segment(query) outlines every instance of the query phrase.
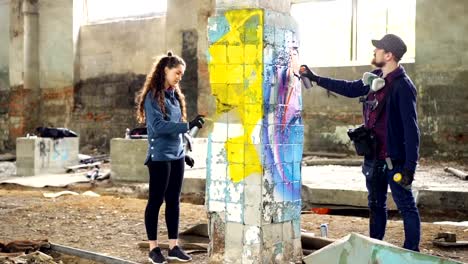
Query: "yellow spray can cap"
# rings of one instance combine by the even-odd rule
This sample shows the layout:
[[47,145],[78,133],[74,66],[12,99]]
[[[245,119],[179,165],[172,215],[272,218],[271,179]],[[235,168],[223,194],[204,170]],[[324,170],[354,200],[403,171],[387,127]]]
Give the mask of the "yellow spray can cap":
[[396,182],[400,182],[402,178],[402,174],[400,173],[396,173],[395,175],[394,173],[393,180]]

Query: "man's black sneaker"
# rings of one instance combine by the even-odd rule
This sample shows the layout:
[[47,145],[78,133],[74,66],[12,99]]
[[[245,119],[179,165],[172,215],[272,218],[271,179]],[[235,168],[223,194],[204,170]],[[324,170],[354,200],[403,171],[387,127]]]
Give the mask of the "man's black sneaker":
[[149,252],[149,261],[154,264],[166,264],[167,262],[165,258],[162,254],[161,249],[158,247],[157,247],[153,249]]
[[192,257],[184,252],[182,249],[177,246],[176,246],[169,250],[167,259],[172,261],[175,260],[176,260],[180,262],[187,262],[192,260]]

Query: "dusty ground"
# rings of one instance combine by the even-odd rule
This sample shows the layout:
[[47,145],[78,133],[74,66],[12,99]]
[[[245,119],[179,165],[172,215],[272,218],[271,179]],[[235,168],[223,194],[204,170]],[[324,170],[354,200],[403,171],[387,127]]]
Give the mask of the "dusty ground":
[[[55,243],[88,250],[122,258],[141,263],[147,263],[147,252],[138,248],[137,243],[145,239],[143,216],[146,200],[123,196],[107,195],[99,197],[73,196],[63,196],[56,198],[46,198],[42,197],[43,192],[57,191],[61,189],[29,189],[5,185],[0,187],[0,241],[7,241],[19,239],[41,239],[46,238]],[[367,234],[368,224],[368,219],[362,217],[329,215],[305,214],[302,218],[302,229],[319,234],[319,224],[324,223],[329,223],[329,238],[340,238],[352,232]],[[463,262],[468,262],[468,250],[440,249],[433,246],[430,242],[439,231],[449,231],[456,232],[459,240],[468,240],[468,227],[441,226],[423,222],[422,231],[423,236],[421,246],[422,252],[444,257]],[[203,206],[184,203],[181,207],[181,216],[180,231],[184,230],[196,224],[206,222],[206,215]],[[386,241],[398,245],[402,245],[403,230],[401,221],[390,219],[387,229]],[[195,254],[193,263],[207,263],[206,254]],[[162,234],[166,233],[165,223],[160,220],[160,230]],[[103,189],[98,188],[94,191],[104,193]],[[164,219],[164,210],[161,210],[161,219]],[[76,188],[75,191],[84,192]]]

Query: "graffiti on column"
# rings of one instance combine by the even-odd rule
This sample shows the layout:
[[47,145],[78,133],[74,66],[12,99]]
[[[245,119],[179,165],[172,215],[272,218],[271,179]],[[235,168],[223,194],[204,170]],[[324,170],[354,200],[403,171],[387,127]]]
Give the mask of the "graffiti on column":
[[43,139],[41,140],[40,140],[38,144],[40,157],[41,161],[41,168],[44,168],[49,166],[49,155],[48,155],[50,151],[50,141],[45,142],[47,141]]
[[[242,135],[235,137],[227,137],[224,147],[230,180],[236,183],[250,176],[261,175],[264,169],[274,186],[277,198],[291,200],[300,199],[300,162],[302,158],[303,130],[301,115],[302,108],[301,87],[297,71],[299,67],[297,43],[292,31],[274,29],[270,32],[262,32],[263,14],[260,10],[237,10],[232,12],[226,12],[224,17],[217,18],[216,22],[211,24],[209,55],[210,79],[213,94],[216,98],[218,115],[228,112],[239,116]],[[263,35],[272,34],[272,43],[263,43]],[[232,130],[233,124],[227,125],[228,135]],[[234,166],[243,162],[244,166]],[[263,142],[258,141],[263,137]]]
[[[214,42],[209,47],[209,59],[210,81],[212,85],[212,93],[216,97],[217,115],[229,112],[231,116],[236,116],[239,120],[237,128],[241,135],[226,138],[224,145],[230,180],[236,183],[251,175],[259,175],[262,171],[260,156],[255,141],[258,137],[251,137],[255,133],[259,133],[262,120],[262,58],[263,44],[262,40],[263,34],[262,30],[263,16],[261,10],[237,10],[233,12],[227,12],[215,26],[224,29],[220,31],[216,29],[210,30],[210,42]],[[230,122],[231,127],[221,133],[232,131],[236,128],[234,122]]]
[[55,165],[59,165],[65,163],[69,158],[69,154],[70,148],[69,144],[66,140],[58,139],[42,139],[38,141],[39,155],[41,162],[41,168],[47,168],[51,166],[51,161]]
[[[285,58],[273,58],[273,65],[266,65],[267,71],[272,74],[273,84],[267,83],[263,86],[276,92],[273,94],[264,92],[265,109],[266,114],[264,117],[262,129],[263,138],[268,139],[268,143],[265,147],[263,153],[265,164],[268,168],[270,173],[264,176],[270,177],[269,181],[275,185],[275,193],[278,198],[287,201],[294,201],[300,199],[300,163],[302,158],[303,138],[303,128],[301,114],[302,109],[301,86],[298,73],[298,52],[297,47],[289,47],[289,51]],[[286,63],[281,61],[286,59]],[[275,104],[268,103],[273,101]]]

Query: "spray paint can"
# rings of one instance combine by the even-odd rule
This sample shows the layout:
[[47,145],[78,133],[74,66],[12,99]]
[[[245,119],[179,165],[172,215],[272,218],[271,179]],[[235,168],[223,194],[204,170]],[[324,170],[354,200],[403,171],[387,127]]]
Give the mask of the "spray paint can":
[[303,85],[306,89],[310,89],[312,86],[313,88],[313,86],[309,78],[302,76],[301,79]]
[[394,182],[395,182],[401,185],[404,189],[409,190],[411,189],[411,185],[403,185],[401,182],[401,181],[403,177],[401,173],[397,173],[395,174],[394,174],[393,178]]
[[198,135],[199,128],[196,126],[195,126],[189,131],[189,135],[192,137],[196,137],[197,133]]
[[327,237],[328,235],[328,224],[326,223],[324,223],[320,225],[320,229],[321,237]]
[[130,129],[128,128],[126,128],[125,137],[125,139],[130,139]]
[[302,76],[300,78],[303,85],[306,89],[309,89],[313,87],[313,85],[310,80],[310,79],[305,76],[303,76],[301,75],[307,71],[307,67],[305,66],[301,66],[299,70],[299,74]]

